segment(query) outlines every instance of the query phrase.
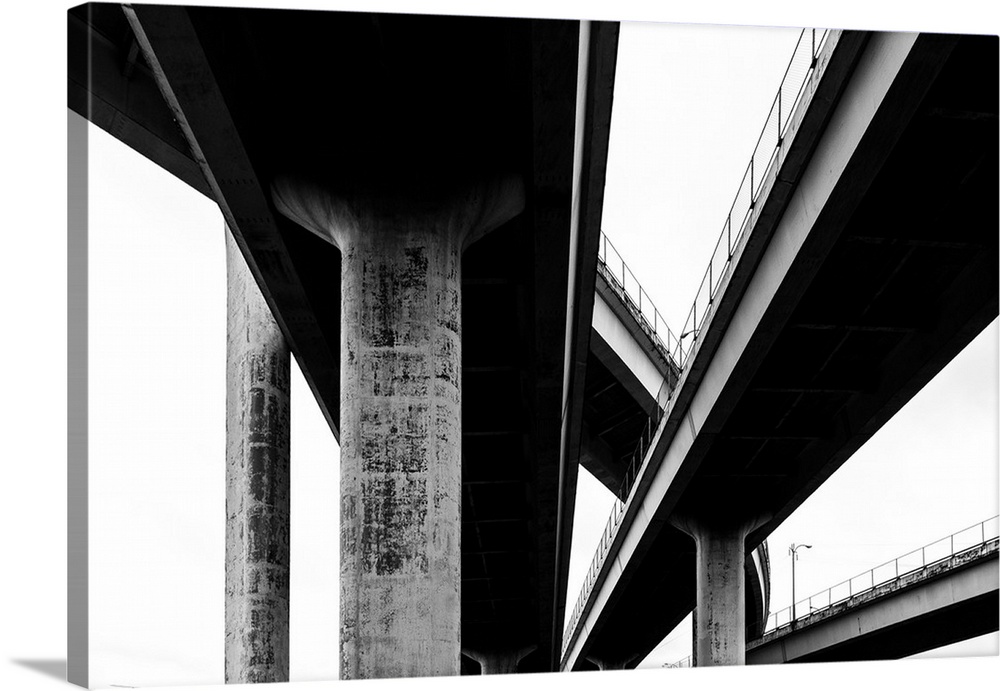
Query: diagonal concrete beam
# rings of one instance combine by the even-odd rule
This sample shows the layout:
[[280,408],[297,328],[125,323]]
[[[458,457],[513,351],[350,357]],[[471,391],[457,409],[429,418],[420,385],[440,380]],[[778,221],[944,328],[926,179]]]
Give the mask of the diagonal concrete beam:
[[248,150],[187,10],[183,7],[124,5],[123,9],[164,99],[177,120],[209,188],[234,236],[261,291],[292,351],[303,362],[311,363],[303,374],[335,435],[339,437],[339,354],[333,351],[340,339],[329,341],[323,336],[288,248],[283,240],[266,189],[252,163]]

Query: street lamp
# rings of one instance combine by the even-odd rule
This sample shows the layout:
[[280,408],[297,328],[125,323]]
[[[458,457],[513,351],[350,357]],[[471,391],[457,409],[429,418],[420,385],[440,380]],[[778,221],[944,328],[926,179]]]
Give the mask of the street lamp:
[[789,548],[789,554],[791,555],[792,575],[792,622],[794,623],[796,619],[795,577],[795,563],[798,557],[797,550],[803,548],[809,549],[813,546],[806,544],[795,545],[797,544],[792,543]]

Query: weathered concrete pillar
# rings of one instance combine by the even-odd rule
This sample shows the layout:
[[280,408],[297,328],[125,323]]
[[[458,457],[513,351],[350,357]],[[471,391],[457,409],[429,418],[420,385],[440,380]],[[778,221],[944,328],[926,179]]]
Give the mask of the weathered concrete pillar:
[[675,516],[671,521],[674,526],[688,534],[695,540],[697,565],[696,580],[696,603],[693,625],[692,666],[745,665],[746,635],[745,609],[746,593],[744,564],[746,536],[762,523],[761,519],[738,521],[699,519],[689,516]]
[[335,194],[323,186],[280,177],[271,188],[278,211],[337,245],[342,257],[341,354],[341,677],[345,679],[453,675],[460,673],[461,533],[461,252],[468,242],[517,214],[524,204],[520,185],[501,180],[447,192],[411,189],[402,192]]
[[536,649],[538,645],[516,646],[486,650],[463,648],[462,653],[480,664],[482,675],[495,674],[512,674],[517,673],[519,662],[525,657]]
[[289,681],[289,509],[290,495],[289,454],[290,448],[289,349],[228,227],[226,232],[228,292],[226,463],[226,526],[225,679],[227,683],[276,682]]

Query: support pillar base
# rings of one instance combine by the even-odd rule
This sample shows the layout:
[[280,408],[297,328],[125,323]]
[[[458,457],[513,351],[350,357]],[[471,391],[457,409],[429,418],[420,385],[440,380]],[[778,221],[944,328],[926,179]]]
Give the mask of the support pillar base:
[[675,515],[671,520],[671,524],[695,539],[697,564],[696,607],[694,612],[692,666],[745,665],[746,643],[746,620],[745,545],[747,535],[766,521],[765,517],[756,517],[745,520],[721,520],[715,517],[696,517],[688,515]]

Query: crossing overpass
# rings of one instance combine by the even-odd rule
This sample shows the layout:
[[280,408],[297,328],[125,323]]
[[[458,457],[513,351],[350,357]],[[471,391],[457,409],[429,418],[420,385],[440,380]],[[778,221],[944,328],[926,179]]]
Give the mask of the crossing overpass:
[[678,516],[700,515],[719,523],[749,523],[745,546],[758,544],[997,315],[997,130],[995,70],[981,80],[970,76],[983,64],[995,69],[996,38],[844,32],[823,40],[806,91],[812,96],[804,110],[788,115],[794,126],[773,149],[765,147],[766,173],[759,172],[737,217],[727,219],[712,265],[683,333],[692,333],[693,345],[677,344],[680,377],[663,414],[653,419],[649,441],[638,453],[634,485],[615,506],[607,543],[597,555],[564,636],[563,669],[584,669],[588,659],[627,654],[633,665],[694,605],[693,596],[666,616],[635,605],[662,588],[665,554],[690,561],[682,569],[693,575],[691,543],[678,528]]
[[[470,652],[531,649],[518,671],[555,670],[564,644],[574,636],[592,659],[617,660],[659,640],[661,626],[691,610],[695,595],[693,547],[683,534],[665,524],[671,513],[712,500],[744,513],[758,500],[771,515],[746,540],[753,547],[996,313],[995,226],[995,98],[974,96],[968,74],[997,48],[971,39],[920,36],[897,40],[851,32],[819,44],[809,109],[793,109],[797,94],[788,94],[775,126],[785,146],[749,168],[747,215],[727,220],[726,261],[717,261],[679,339],[638,317],[602,267],[600,226],[618,26],[604,23],[153,7],[94,4],[70,12],[70,106],[217,202],[335,435],[340,436],[341,252],[276,211],[268,189],[283,165],[315,166],[314,158],[336,152],[377,180],[366,154],[427,162],[427,175],[449,177],[449,166],[489,165],[518,172],[524,186],[524,211],[468,247],[462,259],[461,641]],[[614,590],[599,608],[584,604],[588,635],[562,634],[578,458],[609,488],[628,497],[609,541],[625,576],[595,573],[594,591]],[[665,602],[671,616],[616,640],[623,650],[605,648],[643,587]],[[765,561],[759,551],[748,561],[752,602],[766,603]],[[941,181],[942,197],[889,214],[911,190]],[[842,288],[859,264],[875,265],[865,286]],[[640,509],[638,502],[666,479],[668,500]],[[879,106],[858,115],[835,116],[842,103]],[[819,411],[836,421],[831,429],[805,429]],[[914,157],[930,165],[927,177],[915,181]],[[631,543],[640,559],[621,561],[617,550]],[[787,353],[809,353],[809,360],[789,369]],[[628,534],[629,527],[650,517],[655,529]],[[319,87],[335,79],[336,107]],[[945,214],[950,221],[947,234],[929,223]],[[910,369],[881,369],[899,355]],[[405,109],[406,100],[431,107],[423,113]],[[816,196],[802,193],[804,181],[815,179]],[[744,458],[744,467],[732,473],[727,458]],[[686,450],[667,448],[690,432]],[[439,51],[416,50],[417,40],[439,46]],[[893,227],[866,225],[892,215]],[[917,153],[920,140],[940,144]],[[802,475],[786,472],[795,460]]]
[[764,636],[748,643],[747,664],[770,664],[792,662],[898,659],[998,630],[999,587],[997,522],[995,518],[881,565],[872,570],[797,603],[799,618],[791,619],[786,611],[773,614]]

